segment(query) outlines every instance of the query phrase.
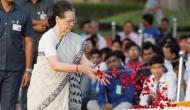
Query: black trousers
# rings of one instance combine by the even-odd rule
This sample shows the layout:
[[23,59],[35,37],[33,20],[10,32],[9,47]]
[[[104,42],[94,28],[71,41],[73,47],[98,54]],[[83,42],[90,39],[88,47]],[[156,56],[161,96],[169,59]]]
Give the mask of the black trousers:
[[1,110],[15,110],[16,108],[16,104],[18,100],[18,94],[21,82],[22,76],[22,72],[20,71],[1,71],[0,69],[0,102]]

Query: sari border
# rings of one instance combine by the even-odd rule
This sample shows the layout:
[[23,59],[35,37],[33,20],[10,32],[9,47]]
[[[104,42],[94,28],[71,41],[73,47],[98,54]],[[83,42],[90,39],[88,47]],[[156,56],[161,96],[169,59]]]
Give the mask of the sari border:
[[35,110],[44,110],[54,99],[55,101],[55,99],[63,89],[67,83],[69,79],[69,75],[68,75],[64,78],[65,79],[61,81],[59,85],[51,94],[51,95],[48,96]]

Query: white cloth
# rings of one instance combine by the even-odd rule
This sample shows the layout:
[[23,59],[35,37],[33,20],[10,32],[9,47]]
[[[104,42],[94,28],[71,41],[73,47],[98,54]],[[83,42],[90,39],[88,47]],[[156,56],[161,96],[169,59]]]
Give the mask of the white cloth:
[[[157,91],[157,81],[154,80],[154,75],[152,75],[149,77],[149,81],[145,80],[144,85],[143,83],[143,88],[142,92],[140,96],[140,103],[138,104],[145,106],[143,105],[148,105],[148,103],[150,96],[155,97],[157,94],[156,89]],[[176,90],[177,88],[176,83],[174,77],[168,76],[170,75],[163,74],[160,79],[159,81],[160,83],[159,89],[161,93],[161,90],[163,90],[163,87],[167,87],[167,90],[163,92],[162,96],[163,95],[167,97],[173,101],[176,99]],[[145,89],[148,85],[149,91],[145,90]]]
[[186,63],[185,62],[186,68],[184,75],[186,77],[184,77],[187,84],[188,79],[189,81],[190,79],[190,59],[188,59]]
[[186,92],[185,101],[190,101],[190,80],[188,80],[187,83],[186,88]]
[[139,41],[140,40],[138,36],[139,35],[134,32],[132,32],[127,36],[129,37],[126,36],[124,32],[120,32],[117,34],[121,37],[121,41],[122,41],[126,38],[128,38],[135,43],[140,46]]
[[186,83],[186,90],[185,97],[185,101],[190,101],[190,54],[188,54],[188,59],[186,63],[186,73],[184,75]]
[[106,63],[104,62],[102,62],[95,67],[96,71],[98,68],[98,66],[101,71],[106,71],[108,69]]
[[[189,67],[190,63],[190,60],[188,60],[185,64],[184,77],[183,77],[185,81],[186,85],[187,83],[187,82],[190,78],[190,65]],[[171,62],[165,59],[164,61],[164,65],[168,71],[167,73],[172,73],[173,76],[175,74],[175,78],[176,76],[175,71],[174,73],[173,67]]]
[[164,16],[162,11],[160,7],[161,7],[160,4],[160,0],[147,0],[144,11],[145,14],[150,13],[148,14],[153,14],[155,17],[158,23],[159,24],[160,24],[163,17]]
[[101,110],[101,109],[96,100],[92,100],[88,101],[87,105],[87,109],[90,110]]
[[102,36],[98,34],[98,40],[99,38],[98,44],[98,48],[101,49],[106,47],[107,45],[105,40]]
[[[106,41],[105,41],[104,37],[99,34],[97,34],[98,40],[98,44],[97,44],[99,49],[105,48],[107,45]],[[85,40],[91,36],[89,35],[81,37],[84,39],[82,40]]]
[[[173,72],[168,72],[165,74],[169,77],[173,77],[172,78],[168,78],[168,82],[172,82],[173,80],[174,79],[175,79],[175,83],[171,83],[175,85],[172,86],[177,88],[178,83],[178,79],[176,74],[173,70]],[[180,89],[180,101],[184,101],[185,93],[184,89]],[[177,90],[176,93],[177,95]],[[183,78],[184,80],[184,77]],[[181,87],[182,87],[182,86],[181,85]]]
[[[101,109],[96,100],[90,100],[87,104],[87,109],[90,110],[101,110]],[[121,103],[117,106],[112,109],[115,110],[121,110],[128,109],[133,106],[131,105],[133,104],[131,104],[128,102],[123,102]]]
[[119,110],[128,109],[133,106],[131,105],[133,104],[131,104],[128,102],[123,102],[121,103],[117,106],[114,108],[112,109],[115,110]]
[[165,59],[164,61],[164,65],[169,73],[173,73],[174,70],[173,69],[172,63],[169,61]]

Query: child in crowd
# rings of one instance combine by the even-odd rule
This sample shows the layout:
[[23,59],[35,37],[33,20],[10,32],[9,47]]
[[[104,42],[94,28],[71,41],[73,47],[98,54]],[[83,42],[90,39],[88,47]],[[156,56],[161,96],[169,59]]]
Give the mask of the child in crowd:
[[122,49],[122,42],[119,40],[113,40],[112,43],[112,48],[111,46],[112,50],[113,51],[121,51]]
[[150,42],[144,42],[143,45],[142,50],[142,54],[143,68],[138,70],[136,74],[136,84],[140,87],[136,88],[136,95],[135,104],[139,104],[140,99],[140,95],[142,91],[144,80],[150,76],[151,74],[149,68],[149,64],[152,57],[157,55],[157,50],[156,46],[155,46]]
[[106,66],[105,62],[102,61],[102,54],[100,50],[96,49],[95,49],[91,51],[90,55],[90,59],[93,63],[95,66],[96,71],[98,69],[100,69],[102,71],[106,71],[107,70],[107,66]]
[[161,98],[162,96],[169,99],[169,100],[174,101],[176,100],[176,83],[174,78],[169,76],[164,73],[165,72],[164,63],[164,59],[160,56],[155,56],[151,58],[150,63],[150,72],[153,74],[147,79],[146,79],[143,85],[143,89],[141,94],[140,97],[140,105],[150,105],[154,103],[162,103],[166,104],[167,101]]

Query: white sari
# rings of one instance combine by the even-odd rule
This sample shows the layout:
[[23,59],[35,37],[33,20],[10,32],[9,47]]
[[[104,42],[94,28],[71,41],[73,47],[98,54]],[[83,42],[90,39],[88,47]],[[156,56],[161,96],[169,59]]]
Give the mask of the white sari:
[[[53,70],[50,66],[43,52],[39,52],[37,63],[34,67],[34,69],[32,73],[31,82],[28,90],[28,94],[27,96],[28,100],[27,102],[28,110],[71,110],[76,107],[77,109],[75,110],[80,110],[81,103],[81,99],[80,82],[81,74],[70,73],[58,72]],[[70,64],[78,64],[80,60],[84,53],[85,44],[82,44],[80,36],[77,35],[71,32],[70,32],[61,40],[57,49],[57,53],[58,59],[62,62]]]

